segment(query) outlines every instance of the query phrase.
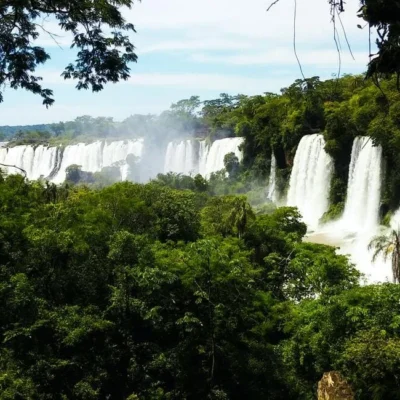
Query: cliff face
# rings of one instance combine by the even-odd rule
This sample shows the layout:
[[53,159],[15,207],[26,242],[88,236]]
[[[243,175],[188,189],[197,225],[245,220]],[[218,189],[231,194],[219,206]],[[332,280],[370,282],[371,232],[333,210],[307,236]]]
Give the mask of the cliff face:
[[324,374],[322,378],[318,384],[318,400],[354,400],[354,395],[352,389],[345,379],[343,379],[339,373],[334,371],[332,371]]

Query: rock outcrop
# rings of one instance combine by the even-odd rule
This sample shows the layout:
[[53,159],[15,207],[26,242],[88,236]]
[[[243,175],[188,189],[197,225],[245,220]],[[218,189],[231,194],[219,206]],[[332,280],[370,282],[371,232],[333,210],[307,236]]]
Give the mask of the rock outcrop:
[[322,378],[318,384],[318,400],[354,400],[354,395],[353,391],[351,387],[347,382],[339,373],[335,371],[324,373]]

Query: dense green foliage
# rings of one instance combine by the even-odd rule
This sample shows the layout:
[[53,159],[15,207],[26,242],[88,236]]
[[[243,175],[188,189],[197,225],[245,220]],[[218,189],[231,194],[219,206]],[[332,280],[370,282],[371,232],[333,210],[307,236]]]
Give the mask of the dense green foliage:
[[[358,287],[359,273],[331,247],[301,242],[307,229],[294,208],[269,209],[268,213],[256,212],[243,196],[208,196],[213,187],[199,177],[162,176],[148,184],[119,183],[99,190],[68,184],[58,187],[49,183],[27,182],[20,176],[11,175],[0,180],[0,399],[261,399],[313,399],[315,394],[315,384],[323,372],[335,367],[349,378],[360,398],[398,399],[399,306],[397,286]],[[193,190],[170,188],[190,184]],[[369,339],[374,341],[374,352],[369,351]]]

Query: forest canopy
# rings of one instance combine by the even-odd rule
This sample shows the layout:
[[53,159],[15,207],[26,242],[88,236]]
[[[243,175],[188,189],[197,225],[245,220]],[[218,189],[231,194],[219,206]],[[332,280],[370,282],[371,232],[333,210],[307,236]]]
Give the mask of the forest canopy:
[[208,196],[201,187],[176,190],[160,179],[144,185],[123,182],[99,190],[68,184],[58,187],[49,183],[29,182],[16,175],[0,176],[0,397],[6,399],[231,399],[312,399],[315,395],[315,385],[324,372],[335,368],[349,380],[360,399],[398,399],[399,321],[399,285],[359,286],[360,273],[331,247],[301,242],[306,230],[296,209],[285,207],[257,214],[244,196]]
[[337,254],[335,248],[303,241],[307,228],[296,208],[276,206],[266,200],[265,190],[272,154],[277,158],[277,185],[285,191],[298,143],[304,135],[319,133],[325,136],[326,149],[335,161],[329,218],[339,214],[345,197],[351,148],[355,135],[366,135],[382,146],[388,167],[384,180],[382,202],[394,210],[398,205],[400,137],[399,96],[395,76],[380,82],[380,88],[361,76],[346,76],[325,81],[318,79],[298,80],[278,94],[266,93],[256,96],[222,94],[216,99],[202,101],[196,96],[181,100],[159,116],[133,116],[120,123],[107,118],[80,117],[75,121],[39,127],[15,128],[10,145],[86,141],[103,138],[144,136],[146,140],[161,142],[185,135],[210,141],[230,135],[244,137],[242,162],[232,152],[224,157],[225,169],[205,179],[200,175],[161,174],[147,184],[124,182],[113,184],[113,168],[92,174],[73,164],[67,168],[67,181],[58,186],[44,180],[30,182],[21,176],[0,174],[0,399],[119,399],[123,400],[184,399],[277,399],[310,400],[315,398],[316,384],[324,372],[336,370],[349,381],[358,399],[400,399],[397,375],[400,357],[400,286],[393,284],[360,286],[363,277],[346,256]]

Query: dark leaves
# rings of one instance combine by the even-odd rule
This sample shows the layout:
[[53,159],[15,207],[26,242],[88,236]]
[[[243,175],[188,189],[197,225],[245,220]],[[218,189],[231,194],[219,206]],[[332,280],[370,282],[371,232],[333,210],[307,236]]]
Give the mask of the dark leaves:
[[[41,78],[33,75],[38,65],[43,64],[51,57],[43,48],[33,45],[34,41],[41,35],[46,34],[45,26],[41,26],[38,22],[41,17],[51,16],[58,20],[59,27],[66,32],[72,32],[74,36],[71,47],[78,50],[77,59],[66,67],[62,75],[66,79],[77,79],[77,89],[90,89],[94,92],[101,91],[107,82],[115,83],[121,80],[128,80],[130,71],[129,63],[137,61],[137,56],[134,52],[134,47],[129,38],[124,32],[135,31],[133,24],[126,23],[119,10],[121,6],[131,7],[133,0],[103,1],[86,0],[80,1],[51,0],[35,1],[22,1],[10,0],[6,6],[0,6],[0,86],[9,84],[14,89],[22,88],[39,95],[43,98],[43,104],[47,107],[54,102],[53,93],[50,89],[43,88],[40,82]],[[111,33],[106,34],[107,27],[114,29]],[[0,102],[4,99],[0,91]]]

